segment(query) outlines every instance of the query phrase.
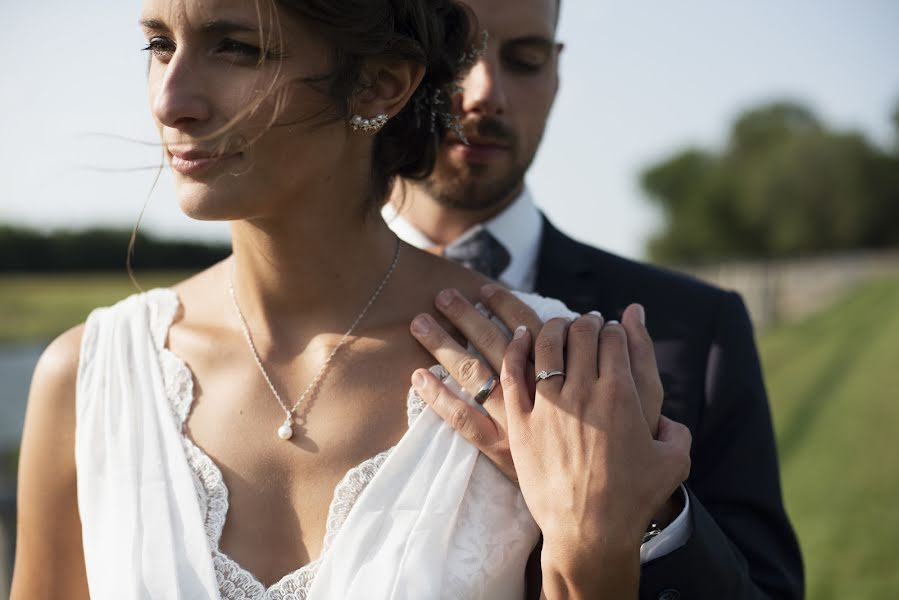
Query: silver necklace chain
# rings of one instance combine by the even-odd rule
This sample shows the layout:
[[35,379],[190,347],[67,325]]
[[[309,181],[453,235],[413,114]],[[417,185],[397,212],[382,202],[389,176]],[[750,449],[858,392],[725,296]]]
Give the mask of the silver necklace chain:
[[286,419],[278,430],[278,435],[281,439],[288,440],[293,436],[292,423],[296,409],[301,405],[308,395],[318,384],[326,372],[329,365],[336,354],[345,343],[380,295],[390,279],[396,268],[399,260],[401,244],[398,237],[393,260],[386,273],[362,310],[334,348],[329,354],[314,378],[307,386],[293,406],[288,408],[270,378],[260,358],[250,333],[248,325],[239,305],[234,288],[234,268],[232,268],[229,280],[229,292],[246,340],[259,370],[271,391],[285,413]]

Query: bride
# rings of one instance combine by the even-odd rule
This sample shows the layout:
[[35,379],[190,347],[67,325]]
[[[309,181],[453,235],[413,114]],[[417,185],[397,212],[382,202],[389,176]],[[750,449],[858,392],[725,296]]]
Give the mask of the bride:
[[[438,291],[451,287],[471,299],[487,281],[476,274],[399,242],[377,215],[395,176],[425,177],[433,166],[436,145],[455,125],[448,112],[459,72],[473,61],[476,36],[467,10],[450,0],[144,0],[140,23],[148,42],[150,107],[175,178],[179,205],[190,218],[231,222],[233,256],[170,289],[151,290],[92,313],[85,324],[62,335],[45,352],[34,375],[21,454],[18,546],[12,598],[175,599],[502,598],[636,595],[639,536],[651,517],[625,505],[611,490],[648,478],[653,485],[640,488],[659,507],[687,474],[684,431],[663,419],[658,442],[647,429],[628,366],[625,327],[604,324],[598,315],[575,316],[554,302],[529,297],[531,328],[518,327],[504,352],[484,357],[482,385],[460,387],[431,357],[408,330],[414,317],[430,311]],[[425,405],[445,395],[505,405],[516,477],[507,477]],[[629,472],[602,471],[601,453],[622,443],[640,450]],[[603,428],[615,419],[630,436],[615,439]],[[413,329],[419,337],[438,321],[420,316]],[[533,369],[568,371],[563,375],[533,380]],[[558,452],[562,440],[585,452]],[[456,358],[467,351],[443,341]],[[536,577],[524,577],[531,556]]]

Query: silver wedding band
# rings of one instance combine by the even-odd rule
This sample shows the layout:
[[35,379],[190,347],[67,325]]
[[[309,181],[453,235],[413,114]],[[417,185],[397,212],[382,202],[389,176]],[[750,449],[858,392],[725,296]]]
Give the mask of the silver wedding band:
[[483,405],[496,386],[497,385],[497,381],[496,377],[492,375],[481,387],[475,395],[474,398],[478,405]]
[[536,374],[536,380],[539,381],[548,379],[552,377],[558,376],[565,377],[565,372],[558,370],[547,371],[542,369],[540,372]]

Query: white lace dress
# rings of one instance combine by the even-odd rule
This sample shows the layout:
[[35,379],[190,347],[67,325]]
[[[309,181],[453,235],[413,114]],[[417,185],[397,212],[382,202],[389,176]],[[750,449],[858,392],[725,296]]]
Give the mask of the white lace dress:
[[[92,599],[198,599],[209,598],[266,600],[419,598],[520,599],[524,593],[524,566],[539,534],[517,487],[410,392],[407,399],[409,429],[397,445],[351,469],[336,487],[327,518],[327,531],[321,556],[267,588],[218,548],[228,509],[228,492],[218,466],[183,433],[193,399],[193,378],[185,363],[165,347],[167,333],[179,306],[176,294],[166,288],[132,296],[114,306],[92,312],[86,324],[79,367],[76,401],[76,459],[78,490],[88,580]],[[568,313],[560,303],[528,295],[525,299],[545,318]],[[432,370],[458,391],[459,387],[440,367]]]

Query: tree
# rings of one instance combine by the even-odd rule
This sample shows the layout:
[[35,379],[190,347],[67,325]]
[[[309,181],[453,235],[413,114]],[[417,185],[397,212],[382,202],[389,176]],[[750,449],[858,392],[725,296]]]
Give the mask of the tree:
[[[645,170],[641,183],[652,199],[661,206],[666,220],[665,229],[651,240],[649,249],[652,258],[665,262],[692,262],[730,258],[765,258],[788,257],[854,249],[899,246],[899,148],[894,155],[869,143],[860,133],[829,130],[808,108],[795,103],[778,102],[746,112],[734,122],[726,147],[719,153],[691,148]],[[899,106],[894,119],[899,133]]]

